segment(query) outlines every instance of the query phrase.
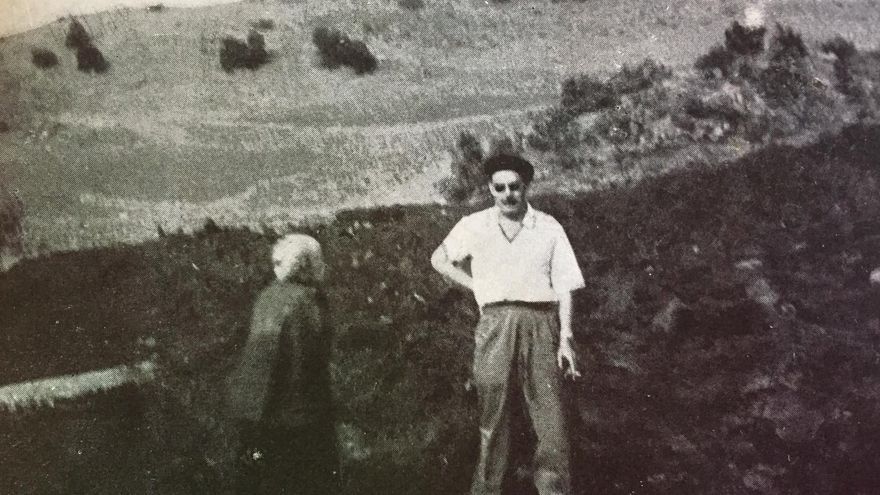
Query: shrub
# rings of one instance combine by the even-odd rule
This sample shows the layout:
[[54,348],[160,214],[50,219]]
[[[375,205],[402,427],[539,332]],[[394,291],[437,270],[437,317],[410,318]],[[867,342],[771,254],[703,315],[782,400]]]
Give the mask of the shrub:
[[261,31],[272,31],[275,27],[275,22],[271,19],[262,18],[258,20],[251,23],[253,29]]
[[82,24],[77,19],[72,19],[70,23],[67,35],[66,34],[65,46],[72,49],[78,49],[86,47],[92,44],[91,36],[88,33]]
[[335,30],[331,30],[325,27],[317,27],[313,32],[312,40],[318,49],[322,66],[333,69],[343,66],[351,67],[358,75],[373,72],[376,68],[379,62],[362,41],[350,39],[347,35]]
[[562,86],[561,106],[576,115],[595,111],[613,106],[618,103],[621,96],[642,91],[671,76],[671,70],[651,59],[646,59],[637,66],[625,65],[605,82],[601,82],[587,74],[565,80]]
[[672,71],[663,65],[656,62],[652,59],[648,58],[635,67],[624,65],[619,72],[610,77],[608,82],[614,95],[619,98],[621,95],[634,93],[648,89],[656,83],[667,79],[672,76]]
[[697,58],[694,68],[700,71],[707,77],[712,77],[718,75],[726,78],[732,75],[735,59],[735,55],[725,47],[721,45],[715,45],[705,54]]
[[835,87],[842,93],[848,96],[858,97],[862,95],[862,89],[855,80],[852,74],[851,63],[858,53],[853,43],[839,36],[822,44],[821,49],[826,53],[831,53],[835,55],[836,59],[833,66],[836,83]]
[[452,152],[451,175],[439,182],[437,186],[444,198],[451,203],[462,203],[471,200],[474,194],[485,181],[481,165],[483,158],[483,152],[478,139],[472,134],[468,132],[462,132]]
[[834,38],[823,43],[821,46],[822,51],[826,53],[830,53],[836,56],[837,59],[847,61],[857,54],[857,50],[852,42],[839,35]]
[[250,31],[247,39],[247,43],[233,37],[229,37],[223,38],[220,53],[220,63],[222,68],[227,72],[231,72],[238,68],[246,68],[251,70],[255,70],[269,61],[269,55],[265,47],[265,41],[263,35],[255,30]]
[[616,99],[611,85],[600,81],[587,73],[579,76],[566,79],[562,85],[561,105],[563,109],[575,115],[591,112],[615,105]]
[[32,63],[39,68],[46,69],[54,67],[59,64],[59,59],[53,51],[43,48],[36,48],[32,50]]
[[398,0],[398,6],[402,8],[415,11],[415,10],[419,10],[424,9],[425,5],[423,0]]
[[753,55],[761,53],[764,49],[764,37],[767,29],[763,26],[757,27],[744,27],[735,20],[730,27],[725,30],[725,48],[731,52],[742,55]]
[[777,23],[775,33],[770,43],[769,51],[769,62],[767,67],[759,76],[757,83],[766,98],[777,105],[781,105],[804,96],[810,88],[811,75],[804,61],[807,51],[800,34]]
[[146,7],[147,12],[152,12],[154,13],[163,11],[166,7],[162,4],[160,3],[158,4],[150,5]]
[[808,52],[800,34],[790,28],[777,23],[775,33],[770,42],[769,53],[771,61],[796,61],[806,57]]
[[109,64],[104,57],[98,48],[91,44],[77,48],[77,66],[78,70],[85,72],[104,73],[109,68]]
[[20,255],[23,251],[23,235],[22,222],[24,210],[23,209],[23,204],[19,198],[7,189],[3,183],[0,183],[0,255]]

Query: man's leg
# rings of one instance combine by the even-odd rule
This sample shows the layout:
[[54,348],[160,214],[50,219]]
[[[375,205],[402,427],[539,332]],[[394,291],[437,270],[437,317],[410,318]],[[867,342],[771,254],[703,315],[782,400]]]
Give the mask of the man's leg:
[[510,443],[508,395],[510,373],[516,341],[514,331],[510,327],[512,320],[510,312],[500,308],[488,308],[481,317],[475,332],[475,348],[473,374],[478,393],[480,414],[480,450],[471,490],[472,495],[500,494],[502,482],[506,469]]
[[519,353],[524,397],[537,440],[534,462],[534,481],[540,495],[564,495],[570,493],[569,443],[561,399],[562,377],[556,362],[556,357],[559,328],[556,314],[552,311],[530,311],[528,318],[523,318]]

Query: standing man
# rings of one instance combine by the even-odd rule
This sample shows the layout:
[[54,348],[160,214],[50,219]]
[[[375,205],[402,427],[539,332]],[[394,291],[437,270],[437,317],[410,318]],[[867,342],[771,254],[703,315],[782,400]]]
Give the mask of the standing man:
[[[537,439],[534,461],[534,481],[540,495],[566,495],[570,493],[569,446],[560,394],[563,372],[573,378],[578,377],[571,340],[572,291],[584,287],[584,280],[563,227],[553,217],[532,208],[527,201],[527,192],[535,171],[527,160],[502,154],[484,162],[484,170],[495,205],[461,219],[432,255],[431,264],[438,272],[473,292],[482,313],[476,329],[473,373],[480,404],[480,450],[471,490],[472,495],[500,494],[510,446],[510,394],[522,392]],[[466,261],[470,262],[470,274],[461,267]]]

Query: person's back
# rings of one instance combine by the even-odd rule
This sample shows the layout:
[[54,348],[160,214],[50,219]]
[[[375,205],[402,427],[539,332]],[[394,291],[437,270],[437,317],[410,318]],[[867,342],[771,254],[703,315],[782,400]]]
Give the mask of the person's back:
[[237,489],[239,493],[282,493],[317,494],[332,493],[338,468],[328,366],[331,336],[325,321],[327,317],[323,294],[318,287],[323,278],[323,264],[318,243],[308,236],[290,235],[278,242],[273,250],[276,279],[260,293],[255,303],[248,337],[238,364],[228,379],[227,415],[239,423],[239,454]]

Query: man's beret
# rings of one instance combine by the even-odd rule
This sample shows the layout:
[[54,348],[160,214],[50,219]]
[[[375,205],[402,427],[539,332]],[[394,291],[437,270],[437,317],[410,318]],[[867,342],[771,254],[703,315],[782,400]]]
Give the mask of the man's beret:
[[489,180],[494,173],[503,170],[510,170],[518,173],[523,181],[527,184],[531,182],[534,176],[534,168],[530,162],[522,158],[517,156],[501,154],[488,158],[483,165],[483,172]]

